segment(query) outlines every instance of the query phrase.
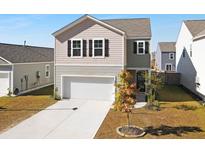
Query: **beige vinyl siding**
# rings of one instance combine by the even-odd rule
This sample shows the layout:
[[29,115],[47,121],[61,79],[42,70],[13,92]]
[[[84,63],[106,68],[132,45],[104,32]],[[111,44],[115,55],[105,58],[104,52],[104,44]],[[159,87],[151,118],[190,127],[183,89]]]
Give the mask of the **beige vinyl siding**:
[[123,68],[122,67],[112,66],[79,66],[56,66],[56,76],[55,81],[56,79],[55,85],[58,89],[58,92],[60,95],[61,91],[61,76],[64,75],[85,75],[102,76],[113,76],[117,77],[119,73]]
[[[127,67],[131,67],[146,68],[150,68],[151,62],[151,57],[150,53],[148,54],[140,55],[136,54],[135,55],[133,51],[134,49],[134,41],[138,41],[134,39],[128,39],[127,42]],[[144,41],[148,41],[150,40],[146,40]]]
[[[104,27],[89,19],[88,19],[68,30],[56,37],[56,42],[55,46],[56,54],[56,64],[116,64],[123,65],[124,57],[124,36]],[[109,39],[109,57],[101,58],[95,58],[89,57],[89,45],[88,40],[93,39],[95,38],[102,38]],[[82,58],[72,58],[67,56],[67,41],[70,39],[80,39],[78,38],[82,39],[87,40],[87,56]]]
[[[52,63],[40,63],[38,64],[20,64],[14,65],[14,70],[13,85],[14,83],[13,89],[17,88],[21,91],[25,91],[26,89],[24,76],[27,75],[28,75],[28,89],[37,88],[35,87],[43,86],[48,84],[52,84],[54,81],[54,64]],[[45,65],[46,65],[49,64],[50,66],[50,78],[45,78]],[[38,71],[40,71],[40,78],[38,83],[35,82],[37,82],[36,73]],[[23,89],[21,89],[21,78],[23,78]],[[34,84],[35,83],[37,84]]]

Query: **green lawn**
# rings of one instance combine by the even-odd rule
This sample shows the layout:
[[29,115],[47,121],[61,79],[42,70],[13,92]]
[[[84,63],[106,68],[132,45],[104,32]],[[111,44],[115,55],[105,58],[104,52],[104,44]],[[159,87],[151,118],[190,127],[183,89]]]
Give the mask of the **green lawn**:
[[[138,109],[134,109],[133,113],[131,116],[131,120],[132,124],[142,127],[146,130],[146,135],[141,138],[146,138],[150,139],[155,138],[188,138],[192,139],[193,138],[205,138],[205,107],[198,102],[188,93],[182,88],[177,86],[164,86],[160,91],[159,98],[161,106],[161,111],[154,111],[148,110],[144,108]],[[123,138],[116,133],[116,127],[126,124],[126,114],[110,110],[103,122],[95,137],[96,138]]]
[[50,87],[43,88],[32,92],[23,96],[11,97],[0,97],[0,132],[7,130],[9,128],[14,126],[20,122],[26,119],[40,111],[57,102],[52,98],[53,88],[53,86],[48,86]]
[[159,92],[159,101],[172,102],[179,102],[190,101],[194,101],[194,97],[193,99],[192,95],[188,94],[181,86],[168,85],[170,86],[166,85],[168,86],[164,86]]
[[38,90],[33,91],[25,94],[23,94],[27,96],[30,95],[34,95],[32,96],[38,95],[36,96],[41,95],[53,95],[54,90],[54,86],[53,85],[51,86],[45,87]]

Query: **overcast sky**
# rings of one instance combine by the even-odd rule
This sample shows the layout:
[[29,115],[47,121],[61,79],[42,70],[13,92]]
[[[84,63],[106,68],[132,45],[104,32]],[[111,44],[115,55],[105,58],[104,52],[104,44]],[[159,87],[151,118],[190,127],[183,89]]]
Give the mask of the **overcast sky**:
[[[49,14],[47,15],[0,15],[0,42],[3,43],[19,44],[23,44],[24,40],[26,40],[28,45],[42,46],[49,47],[54,47],[54,39],[51,34],[60,28],[68,24],[83,15],[77,14],[55,15]],[[162,41],[176,41],[177,36],[180,29],[181,24],[183,20],[192,19],[205,19],[205,15],[180,15],[176,14],[172,15],[160,15],[126,14],[94,14],[91,15],[99,19],[127,18],[151,18],[152,38],[152,50],[156,50],[157,42]]]

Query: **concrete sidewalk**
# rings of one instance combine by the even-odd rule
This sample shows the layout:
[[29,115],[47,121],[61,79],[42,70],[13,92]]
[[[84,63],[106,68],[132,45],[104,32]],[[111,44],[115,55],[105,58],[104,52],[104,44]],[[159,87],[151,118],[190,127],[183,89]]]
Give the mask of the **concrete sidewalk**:
[[[31,139],[38,138],[60,138],[58,139],[65,138],[77,138],[81,139],[88,138],[93,138],[95,135],[105,117],[108,112],[112,102],[103,101],[83,100],[62,100],[44,110],[29,118],[12,128],[2,134],[0,134],[0,138],[33,138]],[[77,106],[78,110],[72,110]]]

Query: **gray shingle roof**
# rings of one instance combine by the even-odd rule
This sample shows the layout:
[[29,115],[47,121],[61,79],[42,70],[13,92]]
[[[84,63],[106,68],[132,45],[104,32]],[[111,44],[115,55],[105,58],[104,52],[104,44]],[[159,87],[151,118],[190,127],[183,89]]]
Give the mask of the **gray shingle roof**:
[[205,30],[205,20],[185,20],[184,22],[187,27],[191,33],[193,37],[197,36],[198,34],[204,30]]
[[74,21],[60,29],[53,33],[54,36],[56,36],[62,33],[73,26],[79,22],[80,22],[86,19],[86,18],[90,18],[90,19],[102,22],[116,29],[125,33],[129,37],[149,38],[151,38],[151,30],[150,19],[148,18],[136,18],[118,19],[113,19],[99,20],[89,15],[83,15],[83,16]]
[[159,42],[158,44],[160,48],[161,52],[176,52],[176,49],[175,44],[177,43],[173,42]]
[[195,36],[197,38],[203,36],[205,36],[205,30],[202,31]]
[[148,18],[134,18],[130,19],[116,19],[100,20],[114,27],[123,31],[127,34],[128,37],[151,37],[151,30],[150,19]]
[[12,63],[22,63],[39,62],[47,62],[54,61],[54,49],[52,48],[41,47],[31,46],[17,45],[0,43],[0,57],[2,57],[7,60],[11,62]]

